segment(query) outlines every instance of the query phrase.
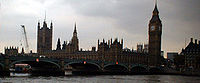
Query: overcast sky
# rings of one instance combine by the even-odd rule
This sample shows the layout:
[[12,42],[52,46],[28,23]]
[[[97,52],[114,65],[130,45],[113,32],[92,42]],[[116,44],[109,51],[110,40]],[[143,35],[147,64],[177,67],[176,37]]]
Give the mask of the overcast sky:
[[[46,20],[49,25],[52,20],[54,26],[53,37],[53,49],[57,48],[56,47],[57,38],[61,38],[61,41],[67,40],[69,41],[71,39],[75,21],[77,24],[78,35],[80,46],[80,48],[87,49],[91,49],[92,46],[97,46],[97,40],[105,38],[105,40],[112,38],[124,39],[124,47],[132,48],[136,49],[136,45],[139,43],[148,43],[148,23],[151,18],[154,7],[154,0],[0,0],[0,52],[4,53],[4,47],[9,46],[16,46],[21,47],[20,42],[23,37],[20,25],[24,24],[26,27],[28,37],[28,41],[33,52],[36,52],[36,37],[37,23],[38,21],[43,22],[45,17],[45,10],[46,12]],[[162,50],[166,52],[179,52],[185,45],[185,39],[187,45],[191,37],[195,38],[199,40],[200,38],[200,0],[158,0],[158,9],[160,13],[160,18],[162,21],[163,26],[162,43]]]

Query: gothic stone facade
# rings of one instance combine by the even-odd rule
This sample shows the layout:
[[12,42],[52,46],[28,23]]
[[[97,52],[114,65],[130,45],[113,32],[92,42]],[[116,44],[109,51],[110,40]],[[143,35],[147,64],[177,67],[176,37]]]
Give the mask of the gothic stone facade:
[[5,54],[9,56],[12,55],[17,55],[18,53],[18,47],[7,47],[3,50],[5,50]]
[[157,8],[157,4],[156,4],[154,9],[152,17],[149,23],[149,30],[148,28],[149,32],[148,30],[149,36],[149,57],[150,55],[149,59],[150,57],[149,61],[149,65],[154,66],[159,66],[161,63],[161,39],[162,29],[162,25],[161,21],[159,17],[159,12]]
[[194,43],[193,41],[193,38],[191,38],[191,40],[187,47],[184,49],[182,49],[181,56],[185,56],[185,67],[188,68],[200,69],[200,40],[198,44],[197,42],[197,38]]
[[[98,48],[96,51],[96,47],[93,47],[93,50],[87,51],[79,50],[79,42],[77,34],[76,24],[75,23],[73,35],[71,41],[68,42],[66,41],[65,40],[63,44],[61,44],[60,37],[57,42],[57,46],[56,50],[46,49],[45,49],[46,47],[42,49],[40,49],[43,46],[47,45],[47,43],[51,42],[52,38],[48,39],[45,39],[48,40],[48,41],[41,43],[38,41],[38,45],[42,45],[38,49],[38,54],[35,55],[44,55],[48,57],[59,58],[79,59],[87,59],[98,60],[116,62],[123,62],[139,64],[147,64],[148,62],[148,58],[147,53],[138,53],[136,52],[123,50],[123,38],[120,43],[116,38],[113,42],[111,38],[111,40],[105,41],[104,38],[102,42],[101,43],[98,39]],[[38,30],[44,30],[43,32],[46,32],[47,29],[47,33],[44,35],[40,35],[37,37],[43,38],[47,38],[52,37],[52,33],[48,33],[48,30],[52,30],[52,28],[48,29],[49,28],[45,27],[45,29],[39,29],[38,27]],[[47,26],[45,21],[43,26]],[[42,41],[40,40],[46,41],[42,39],[37,39],[39,40]],[[53,27],[52,24],[51,22],[51,27]],[[38,22],[38,26],[39,28],[39,24]],[[50,45],[49,48],[51,48]],[[42,36],[44,37],[39,37]]]
[[148,54],[146,53],[139,53],[132,51],[127,51],[123,49],[123,41],[122,39],[120,43],[116,38],[112,43],[112,39],[105,42],[105,40],[104,40],[101,42],[100,43],[98,39],[98,49],[96,50],[94,50],[95,48],[93,47],[93,50],[92,50],[86,51],[81,50],[74,52],[68,52],[64,49],[58,50],[54,50],[50,52],[43,53],[42,55],[44,55],[48,57],[58,58],[62,58],[77,59],[81,59],[98,60],[112,62],[119,62],[127,63],[142,64],[147,65],[148,63]]
[[161,39],[162,29],[162,25],[161,21],[159,17],[159,13],[157,7],[157,5],[155,5],[155,6],[152,17],[149,23],[149,50],[149,54],[147,53],[139,53],[131,51],[127,51],[123,49],[123,41],[122,39],[120,43],[116,38],[113,43],[112,40],[112,39],[105,42],[105,40],[102,40],[104,41],[100,43],[98,39],[98,50],[96,51],[94,46],[92,51],[85,51],[79,50],[79,41],[77,36],[76,23],[75,25],[72,39],[69,42],[65,41],[61,46],[61,42],[60,39],[58,39],[57,46],[56,50],[51,50],[52,48],[52,31],[53,27],[51,22],[50,30],[48,27],[47,29],[47,25],[45,21],[44,22],[42,29],[40,29],[40,26],[38,22],[38,48],[37,48],[39,56],[40,55],[44,55],[48,57],[65,58],[76,58],[91,59],[107,61],[120,62],[139,63],[147,64],[153,66],[158,66],[160,65],[161,53]]
[[53,30],[53,26],[52,22],[49,29],[47,26],[47,25],[46,21],[43,22],[43,26],[41,29],[40,24],[38,21],[38,26],[37,41],[37,51],[38,53],[42,53],[47,52],[52,50],[52,36],[53,32],[52,34]]

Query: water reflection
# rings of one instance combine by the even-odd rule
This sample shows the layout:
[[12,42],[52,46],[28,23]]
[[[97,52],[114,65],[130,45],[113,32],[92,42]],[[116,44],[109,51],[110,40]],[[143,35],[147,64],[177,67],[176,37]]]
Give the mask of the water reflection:
[[29,73],[14,73],[12,72],[11,71],[10,76],[31,76],[31,74]]
[[[11,77],[16,76],[31,76],[33,74],[29,73],[19,73],[11,72],[10,75]],[[65,76],[72,76],[72,71],[65,71]]]
[[200,82],[200,77],[189,76],[185,76],[167,75],[108,75],[90,76],[73,76],[67,75],[69,76],[65,76],[53,77],[54,76],[44,77],[40,76],[38,77],[34,77],[30,76],[26,77],[8,77],[0,78],[0,83],[19,83],[195,83],[193,82],[198,83]]
[[159,83],[160,81],[160,77],[162,76],[154,75],[147,75],[144,77],[148,79],[145,80],[149,83],[154,82],[155,83]]

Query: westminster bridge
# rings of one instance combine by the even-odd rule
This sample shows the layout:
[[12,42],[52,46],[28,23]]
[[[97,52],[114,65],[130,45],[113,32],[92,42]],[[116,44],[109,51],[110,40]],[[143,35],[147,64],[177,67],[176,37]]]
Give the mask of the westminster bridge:
[[[10,69],[14,67],[16,63],[17,64],[28,64],[32,67],[31,68],[32,73],[38,73],[52,75],[57,74],[55,75],[60,75],[64,74],[64,71],[67,70],[71,69],[71,71],[76,72],[84,72],[95,73],[100,72],[119,73],[141,73],[154,72],[160,71],[163,69],[160,67],[152,67],[148,66],[148,58],[145,59],[146,56],[139,56],[135,55],[134,57],[128,56],[127,55],[127,59],[124,58],[113,60],[106,59],[105,57],[101,57],[93,56],[91,58],[91,55],[87,56],[82,56],[84,55],[77,56],[73,55],[66,57],[54,57],[48,56],[48,57],[32,55],[11,55],[13,56],[3,55],[4,54],[0,55],[0,68],[1,74],[5,75],[9,73],[10,73]],[[118,56],[119,58],[121,57],[119,56]],[[139,60],[142,59],[144,60]]]

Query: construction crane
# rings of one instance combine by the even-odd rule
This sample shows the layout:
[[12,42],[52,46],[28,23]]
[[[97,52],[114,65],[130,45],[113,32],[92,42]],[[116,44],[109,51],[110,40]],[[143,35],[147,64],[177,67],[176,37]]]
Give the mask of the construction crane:
[[22,29],[22,34],[24,39],[25,47],[25,52],[28,53],[29,53],[29,46],[27,36],[26,30],[24,25],[21,25]]

